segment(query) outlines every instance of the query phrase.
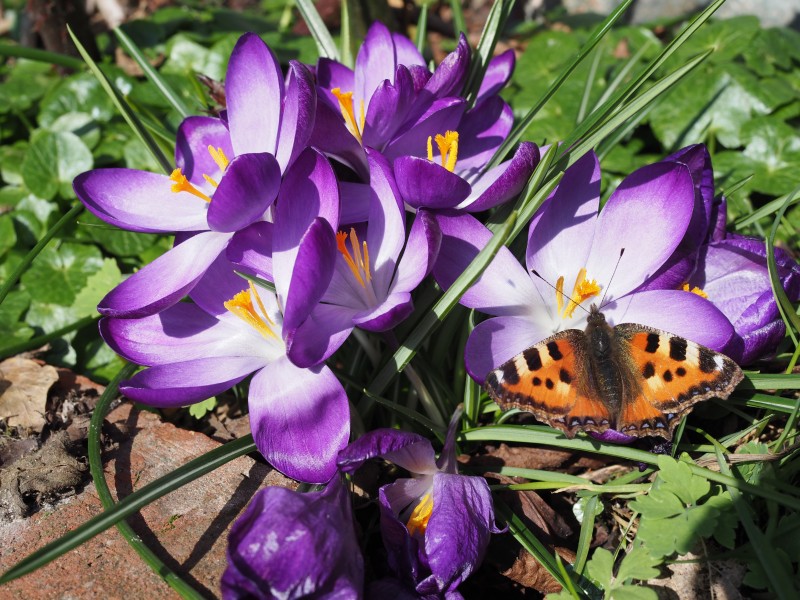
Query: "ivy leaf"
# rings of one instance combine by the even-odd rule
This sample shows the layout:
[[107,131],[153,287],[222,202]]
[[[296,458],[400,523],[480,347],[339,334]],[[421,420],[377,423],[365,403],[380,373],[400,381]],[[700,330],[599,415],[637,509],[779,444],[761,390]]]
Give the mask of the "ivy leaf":
[[78,294],[86,284],[88,277],[101,269],[104,263],[100,252],[96,247],[82,244],[64,243],[57,247],[49,246],[44,249],[21,279],[23,286],[37,302],[57,304],[63,306],[72,306]]
[[51,199],[59,193],[66,198],[73,197],[72,180],[79,174],[92,168],[93,160],[91,152],[79,137],[70,132],[52,132],[38,129],[32,136],[30,145],[22,165],[22,174],[25,185],[36,195],[45,199]]

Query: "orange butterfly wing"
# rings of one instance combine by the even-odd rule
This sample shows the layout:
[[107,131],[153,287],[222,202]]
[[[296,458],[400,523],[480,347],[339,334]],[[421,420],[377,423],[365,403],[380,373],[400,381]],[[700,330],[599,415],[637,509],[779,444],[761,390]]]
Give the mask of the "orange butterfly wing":
[[603,431],[609,428],[611,417],[605,404],[597,393],[593,393],[584,382],[585,364],[585,335],[583,331],[573,329],[560,332],[528,348],[488,374],[485,387],[490,397],[504,410],[516,408],[533,413],[537,419],[563,431],[572,438],[577,430]]
[[645,326],[625,323],[614,327],[614,333],[626,358],[621,368],[630,368],[634,372],[633,379],[639,383],[639,388],[624,398],[615,428],[628,435],[637,436],[657,435],[669,439],[680,418],[689,412],[695,403],[713,397],[726,399],[742,379],[743,373],[736,363],[728,357],[679,336]]

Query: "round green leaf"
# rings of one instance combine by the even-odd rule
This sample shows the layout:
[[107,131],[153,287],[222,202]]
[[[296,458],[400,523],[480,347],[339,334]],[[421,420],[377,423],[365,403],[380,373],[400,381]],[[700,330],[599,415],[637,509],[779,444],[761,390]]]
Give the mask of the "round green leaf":
[[25,185],[35,194],[41,198],[50,199],[59,193],[65,197],[73,197],[72,182],[75,176],[92,168],[93,161],[91,152],[79,137],[72,133],[38,130],[32,135],[31,143],[22,165],[22,174]]
[[70,243],[46,247],[36,259],[29,270],[21,277],[22,284],[36,302],[70,306],[75,300],[78,293],[86,284],[88,277],[103,268],[103,261],[100,251],[94,246]]

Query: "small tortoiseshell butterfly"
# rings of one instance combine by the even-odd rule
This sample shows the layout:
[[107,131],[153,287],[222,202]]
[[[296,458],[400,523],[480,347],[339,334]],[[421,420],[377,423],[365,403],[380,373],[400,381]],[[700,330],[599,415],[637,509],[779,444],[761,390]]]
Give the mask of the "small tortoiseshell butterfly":
[[562,331],[532,346],[488,374],[485,385],[490,396],[504,411],[514,407],[533,413],[536,417],[572,437],[579,430],[598,432],[613,429],[629,436],[660,436],[669,441],[677,424],[695,403],[712,397],[727,398],[743,377],[742,369],[730,358],[681,337],[643,325],[624,323],[611,328],[598,308],[592,304],[585,331],[574,329]]

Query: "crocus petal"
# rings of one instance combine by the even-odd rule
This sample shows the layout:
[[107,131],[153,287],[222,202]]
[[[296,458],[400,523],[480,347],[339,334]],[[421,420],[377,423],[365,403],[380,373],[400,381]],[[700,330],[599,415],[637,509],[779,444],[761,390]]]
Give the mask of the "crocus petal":
[[221,151],[229,158],[234,156],[227,127],[220,119],[202,116],[190,116],[182,121],[177,131],[175,153],[177,166],[182,169],[183,175],[195,186],[205,185],[204,174],[216,179],[221,175],[220,167],[213,159],[208,150],[209,146]]
[[273,281],[272,248],[272,240],[274,224],[266,221],[259,221],[235,233],[226,249],[226,258],[233,264],[269,281]]
[[607,305],[603,310],[610,325],[616,325],[624,322],[646,325],[683,337],[717,351],[723,350],[733,334],[733,326],[721,311],[710,302],[696,294],[679,290],[653,290],[629,295]]
[[289,71],[287,75],[286,96],[284,104],[277,149],[275,156],[282,172],[290,165],[307,144],[313,131],[317,100],[312,76],[306,67],[296,61],[290,61]]
[[363,183],[343,182],[339,184],[340,188],[341,202],[340,224],[354,224],[368,221],[372,193],[369,185]]
[[491,59],[487,67],[477,96],[477,100],[476,104],[480,104],[484,100],[499,93],[502,88],[507,84],[515,68],[515,55],[514,50],[510,49]]
[[421,474],[431,474],[437,472],[434,450],[427,438],[415,433],[392,429],[376,429],[363,435],[351,443],[339,453],[337,462],[341,471],[347,473],[351,473],[357,470],[363,463],[372,458],[382,457],[407,470],[412,473]]
[[426,475],[426,476],[410,478],[401,478],[381,488],[381,502],[384,506],[388,507],[395,516],[399,515],[406,510],[409,506],[418,502],[422,496],[432,491],[434,475]]
[[695,207],[690,225],[687,229],[686,240],[695,248],[701,244],[707,236],[714,198],[714,187],[713,172],[710,156],[705,144],[696,144],[681,149],[664,160],[686,165],[692,176],[695,189]]
[[338,62],[327,58],[322,57],[318,59],[316,70],[316,77],[317,83],[324,91],[328,92],[330,98],[336,102],[332,94],[329,93],[333,88],[339,88],[345,92],[354,90],[354,74],[353,70]]
[[493,528],[494,514],[490,490],[484,478],[442,473],[434,475],[433,508],[425,534],[425,550],[432,575],[417,586],[418,593],[425,594],[436,592],[443,593],[454,591],[482,562]]
[[459,176],[440,165],[426,159],[412,156],[404,156],[397,159],[394,164],[395,173],[399,191],[404,201],[414,208],[420,208],[424,207],[438,209],[455,207],[470,194],[471,189],[468,183]]
[[235,322],[239,322],[238,318],[233,315],[225,308],[224,303],[231,299],[238,293],[248,288],[248,281],[235,273],[233,264],[226,258],[227,248],[225,252],[221,253],[211,264],[206,271],[205,275],[199,280],[189,293],[190,298],[207,313],[223,319],[230,318]]
[[245,356],[259,356],[263,354],[261,340],[256,336],[245,334],[214,318],[196,305],[188,303],[180,303],[155,315],[138,319],[101,319],[99,326],[101,336],[114,351],[128,360],[141,365],[153,365],[172,362],[182,362],[206,357]]
[[282,110],[282,100],[284,96],[284,80],[278,61],[270,49],[255,33],[245,33],[237,42],[232,52],[226,74],[225,85],[229,130],[233,147],[236,154],[268,152],[274,154],[276,150]]
[[[682,239],[691,218],[695,200],[693,181],[687,167],[679,163],[662,162],[643,167],[624,179],[606,203],[597,221],[596,233],[586,266],[588,276],[607,286],[608,298],[618,297],[638,287],[668,259]],[[622,249],[627,250],[621,258],[612,283],[608,284]]]
[[107,169],[97,169],[78,175],[73,182],[74,191],[90,212],[106,222],[126,230],[148,233],[167,233],[175,231],[200,231],[208,229],[206,218],[208,202],[189,193],[175,193],[170,190],[173,183],[167,176],[129,169],[111,168]]
[[406,319],[413,311],[413,303],[410,292],[398,292],[390,295],[377,306],[355,314],[352,319],[353,324],[364,330],[378,332],[387,331]]
[[230,163],[214,194],[208,210],[208,224],[212,230],[220,232],[234,232],[247,226],[263,217],[267,209],[276,198],[280,185],[281,177],[280,168],[274,157],[267,153],[239,155]]
[[442,236],[434,215],[426,210],[418,210],[409,234],[402,257],[396,267],[396,272],[390,288],[390,292],[413,291],[432,270],[439,252]]
[[487,374],[527,348],[552,334],[552,330],[546,329],[537,321],[526,318],[508,316],[493,318],[478,324],[470,335],[466,345],[464,353],[465,365],[469,374],[477,381],[483,383]]
[[98,305],[98,312],[108,317],[132,318],[146,316],[160,311],[176,303],[189,292],[223,250],[230,239],[229,235],[212,232],[203,232],[190,238],[167,252],[126,279],[105,296]]
[[228,389],[265,364],[262,357],[214,357],[152,366],[136,374],[131,379],[121,383],[120,392],[133,400],[157,407],[169,407],[182,406],[207,399]]
[[[529,229],[526,262],[529,270],[536,270],[545,281],[554,283],[563,275],[567,279],[574,277],[587,263],[594,236],[600,197],[600,165],[595,153],[590,151],[569,167],[547,204],[539,212],[538,219],[532,222]],[[572,281],[565,281],[565,285],[570,286]],[[547,296],[553,295],[548,291]]]
[[456,130],[467,107],[465,101],[460,98],[443,98],[433,102],[429,109],[423,114],[415,124],[396,137],[382,149],[384,156],[391,161],[402,156],[415,156],[422,157],[426,156],[428,137],[443,134],[449,130]]
[[414,102],[415,98],[414,84],[408,69],[402,65],[398,65],[394,84],[388,80],[384,80],[373,93],[366,112],[363,135],[363,145],[381,149],[397,132],[404,123],[409,110]]
[[310,314],[300,326],[290,331],[287,335],[286,344],[288,357],[297,367],[309,367],[320,363],[332,355],[346,340],[353,328],[353,309],[336,305],[320,303],[316,305]]
[[539,161],[539,152],[536,145],[528,142],[523,142],[517,150],[513,158],[488,172],[474,183],[470,194],[458,208],[474,212],[480,212],[499,205],[510,200],[515,197],[521,192]]
[[455,50],[446,56],[444,60],[438,65],[433,75],[426,84],[422,95],[430,94],[434,98],[442,98],[446,96],[454,96],[460,93],[465,81],[470,62],[470,48],[465,35],[461,33],[459,37],[459,41]]
[[[407,484],[417,495],[409,500],[409,502],[417,500],[424,491],[420,489],[428,481],[419,481],[399,480],[392,484],[382,486],[379,490],[380,522],[381,537],[387,552],[387,559],[390,567],[399,578],[413,586],[418,581],[423,567],[420,560],[425,558],[418,539],[409,535],[406,525],[399,520],[392,508],[387,494],[397,490],[401,483]],[[404,496],[410,496],[409,492]]]
[[280,296],[284,309],[284,331],[290,331],[296,328],[307,318],[311,311],[324,295],[334,271],[334,262],[337,256],[335,233],[328,222],[318,217],[309,227],[299,244],[290,280],[284,295]]
[[[540,297],[530,278],[518,261],[508,249],[503,246],[480,277],[462,297],[459,303],[493,315],[531,315],[534,310],[533,305]],[[470,215],[438,214],[436,218],[442,234],[442,241],[433,273],[437,283],[445,289],[449,288],[491,238],[491,232],[476,219]]]
[[368,166],[364,150],[355,137],[350,133],[346,127],[340,111],[336,110],[323,102],[318,102],[313,133],[307,144],[318,149],[333,158],[354,170],[363,180],[367,180],[369,176]]
[[228,564],[221,581],[222,596],[227,600],[239,598],[268,599],[307,596],[334,598],[360,598],[363,584],[363,560],[355,534],[349,496],[345,487],[336,477],[323,491],[300,494],[285,488],[272,486],[261,490],[256,494],[241,517],[232,525],[228,540]]
[[253,376],[250,386],[248,401],[253,436],[258,449],[273,466],[291,478],[310,483],[325,483],[336,473],[336,455],[347,443],[349,435],[349,408],[346,394],[334,374],[324,364],[308,369],[297,368],[284,357],[269,364]]
[[[483,170],[513,126],[513,110],[499,97],[493,97],[482,104],[478,107],[467,112],[458,127],[459,139],[458,161],[456,165],[457,173],[474,185],[478,174]],[[526,141],[525,146],[535,146]],[[537,153],[535,163],[539,158]]]

